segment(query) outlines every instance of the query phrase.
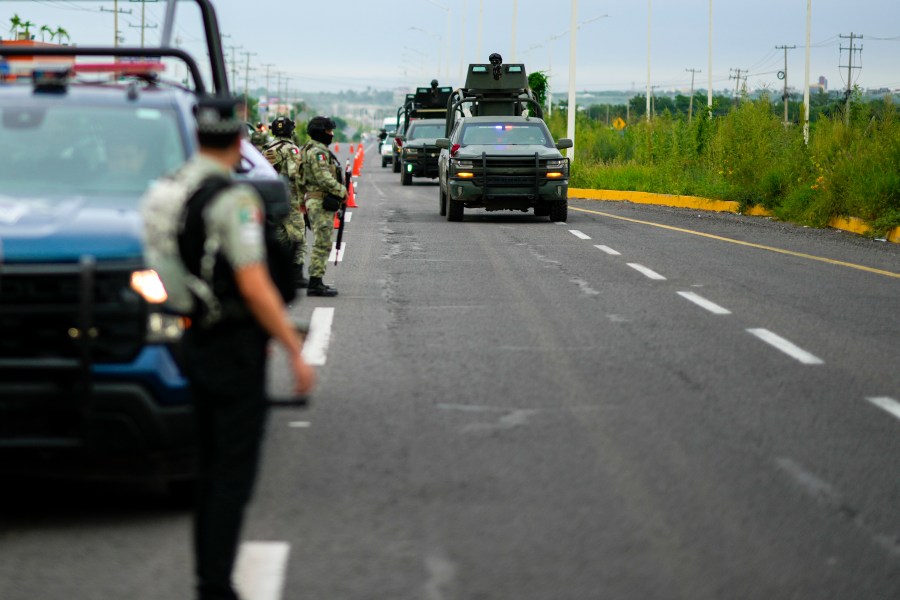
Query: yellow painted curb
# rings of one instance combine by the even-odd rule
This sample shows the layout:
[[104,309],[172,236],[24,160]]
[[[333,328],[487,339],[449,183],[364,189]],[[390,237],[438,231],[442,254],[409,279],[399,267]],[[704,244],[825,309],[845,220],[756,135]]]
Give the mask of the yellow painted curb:
[[[722,201],[693,196],[660,194],[645,192],[606,190],[599,190],[580,188],[569,188],[569,195],[575,197],[595,200],[618,201],[628,201],[640,204],[651,204],[710,211],[740,213],[739,203],[734,201]],[[746,214],[757,216],[773,216],[769,211],[761,207],[754,206]]]
[[[569,188],[568,192],[571,197],[585,199],[608,201],[627,201],[639,204],[649,204],[711,211],[740,213],[739,202],[715,200],[700,197],[662,194],[645,192],[607,190],[601,190],[582,188]],[[862,235],[868,234],[871,228],[867,222],[855,217],[834,217],[828,223],[829,227]],[[772,212],[762,206],[754,206],[746,210],[743,214],[754,216],[773,216]],[[886,238],[889,242],[900,243],[900,226],[888,231]]]
[[890,242],[896,243],[900,243],[900,227],[896,227],[889,231],[886,239]]
[[869,224],[861,219],[853,217],[832,217],[828,223],[829,227],[862,235],[867,234],[870,230]]

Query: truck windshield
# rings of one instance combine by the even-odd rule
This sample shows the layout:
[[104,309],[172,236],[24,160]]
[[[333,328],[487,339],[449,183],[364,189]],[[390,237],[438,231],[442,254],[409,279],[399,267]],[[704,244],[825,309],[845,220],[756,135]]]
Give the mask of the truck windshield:
[[431,139],[443,137],[445,132],[445,125],[443,122],[436,124],[413,124],[410,128],[409,134],[407,136],[407,140],[424,139]]
[[491,123],[466,123],[461,134],[461,144],[466,145],[541,145],[550,147],[549,137],[544,127],[537,123],[511,123],[493,122]]
[[130,107],[38,106],[5,106],[0,104],[0,189],[5,194],[34,196],[57,195],[91,196],[102,195],[139,196],[146,190],[150,182],[181,165],[186,157],[186,149],[173,111],[166,109]]

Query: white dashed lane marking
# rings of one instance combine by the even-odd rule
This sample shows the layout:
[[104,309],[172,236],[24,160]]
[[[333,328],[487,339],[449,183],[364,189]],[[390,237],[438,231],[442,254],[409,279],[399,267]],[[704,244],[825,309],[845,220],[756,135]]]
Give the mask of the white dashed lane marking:
[[589,236],[578,230],[569,230],[569,232],[580,239],[584,240],[588,240],[592,239]]
[[605,245],[595,245],[595,249],[596,248],[604,252],[609,255],[614,256],[619,256],[622,254],[617,251]]
[[627,263],[629,267],[633,268],[647,277],[654,280],[666,280],[665,277],[646,267],[637,263]]
[[693,292],[679,291],[678,294],[684,298],[697,305],[714,314],[723,315],[727,315],[731,314],[731,311]]
[[782,337],[766,329],[760,328],[747,329],[748,332],[765,342],[802,363],[808,365],[819,365],[824,364],[824,361],[799,347]]
[[896,418],[900,419],[900,403],[889,397],[871,397],[866,399],[874,405],[884,410]]
[[244,542],[240,547],[235,567],[234,580],[241,597],[250,600],[281,600],[283,596],[283,590],[290,547],[287,542]]
[[326,363],[327,352],[330,341],[335,308],[331,307],[318,307],[314,309],[310,323],[310,330],[304,343],[302,355],[307,362],[314,366],[322,366]]
[[332,243],[332,247],[331,251],[329,255],[328,262],[333,264],[337,259],[337,262],[342,262],[344,253],[346,249],[346,243],[342,241],[340,251],[337,251],[336,247],[336,243]]

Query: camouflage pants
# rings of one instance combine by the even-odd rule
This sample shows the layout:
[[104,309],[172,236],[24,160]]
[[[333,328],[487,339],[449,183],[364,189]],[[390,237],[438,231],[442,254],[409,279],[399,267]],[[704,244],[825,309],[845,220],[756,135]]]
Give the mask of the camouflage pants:
[[332,246],[332,237],[335,212],[325,211],[322,207],[322,199],[311,198],[306,201],[307,209],[314,237],[311,251],[309,271],[310,277],[323,277]]
[[292,199],[291,206],[291,212],[287,219],[283,222],[279,234],[279,241],[286,245],[293,245],[295,249],[294,260],[295,264],[304,264],[306,252],[306,235],[305,224],[303,216],[299,209],[299,203],[295,203]]

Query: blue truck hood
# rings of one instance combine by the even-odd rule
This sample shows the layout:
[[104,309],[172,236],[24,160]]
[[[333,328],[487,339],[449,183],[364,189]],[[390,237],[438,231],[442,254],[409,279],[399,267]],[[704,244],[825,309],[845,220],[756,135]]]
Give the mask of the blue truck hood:
[[137,198],[107,197],[102,198],[77,196],[49,198],[33,198],[13,197],[0,194],[0,261],[8,263],[39,262],[77,262],[82,255],[91,255],[99,261],[133,259],[142,257],[141,224]]

